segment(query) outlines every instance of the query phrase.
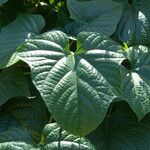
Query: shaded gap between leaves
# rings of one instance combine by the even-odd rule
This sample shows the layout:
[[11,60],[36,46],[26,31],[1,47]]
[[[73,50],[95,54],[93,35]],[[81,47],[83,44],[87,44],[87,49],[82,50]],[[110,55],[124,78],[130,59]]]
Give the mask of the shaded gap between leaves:
[[130,59],[126,59],[122,61],[121,65],[125,67],[126,69],[131,70],[132,69],[132,65],[130,61],[128,60]]
[[133,3],[133,0],[127,0],[130,5]]
[[75,52],[77,48],[77,41],[75,40],[69,39],[69,47],[70,51]]

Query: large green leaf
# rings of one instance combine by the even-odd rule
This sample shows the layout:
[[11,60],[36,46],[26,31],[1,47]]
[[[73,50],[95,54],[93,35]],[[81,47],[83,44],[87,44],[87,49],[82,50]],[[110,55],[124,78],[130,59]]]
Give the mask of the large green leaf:
[[[0,35],[0,68],[3,68],[9,66],[13,64],[18,60],[16,59],[15,58],[15,54],[14,54],[17,47],[19,45],[28,39],[34,37],[40,33],[43,28],[45,24],[44,19],[39,15],[21,14],[19,14],[17,18],[10,24],[2,28]],[[11,58],[12,57],[14,58]]]
[[144,117],[144,115],[150,112],[150,71],[150,49],[146,47],[142,46],[139,46],[135,47],[131,47],[127,52],[128,58],[130,61],[132,65],[132,69],[127,72],[126,77],[124,77],[124,98],[129,104],[140,119]]
[[74,28],[75,31],[72,31],[78,33],[82,31],[98,32],[103,33],[108,36],[114,33],[116,29],[116,27],[121,17],[122,11],[122,6],[119,4],[110,0],[93,0],[85,1],[71,0],[67,0],[67,5],[72,19],[73,18],[75,20],[79,27],[78,28]]
[[133,0],[133,1],[130,5],[126,0],[123,4],[124,8],[124,11],[121,19],[118,26],[117,30],[115,34],[119,37],[119,39],[125,42],[129,42],[131,46],[132,45],[140,45],[138,44],[145,45],[149,45],[150,43],[148,39],[150,38],[150,10],[149,12],[150,5],[150,1],[148,0]]
[[[78,38],[77,45],[77,51],[74,53],[69,51],[68,37],[64,33],[57,31],[52,31],[39,36],[32,40],[30,40],[18,48],[19,54],[21,59],[29,64],[31,68],[32,75],[32,79],[35,85],[39,91],[52,115],[59,123],[63,128],[72,133],[77,134],[83,136],[90,132],[94,129],[101,123],[110,104],[117,95],[122,95],[121,90],[121,84],[122,80],[120,74],[120,64],[125,57],[117,51],[119,47],[117,46],[111,46],[112,42],[102,37],[95,33],[81,33]],[[98,49],[94,49],[95,46]]]
[[60,150],[58,149],[65,150],[95,150],[95,149],[90,143],[87,139],[82,138],[69,134],[64,130],[63,130],[59,127],[57,123],[52,123],[54,124],[49,124],[45,126],[43,133],[44,139],[44,149],[47,150]]
[[131,111],[130,107],[125,103],[117,103],[112,106],[110,113],[108,113],[106,117],[104,122],[94,131],[87,136],[87,137],[96,148],[98,150],[149,150],[150,148],[150,115],[147,116],[143,121],[139,122],[136,118],[135,114]]
[[6,102],[9,98],[20,96],[29,96],[29,91],[27,82],[25,77],[22,73],[18,67],[14,67],[12,68],[8,68],[3,70],[1,74],[0,72],[0,105],[1,105]]

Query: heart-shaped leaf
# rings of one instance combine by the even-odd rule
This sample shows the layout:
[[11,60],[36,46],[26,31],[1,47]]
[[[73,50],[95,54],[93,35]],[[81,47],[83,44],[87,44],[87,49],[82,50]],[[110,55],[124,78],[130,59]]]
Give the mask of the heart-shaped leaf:
[[122,6],[119,4],[110,0],[95,0],[85,1],[71,0],[67,0],[67,5],[72,19],[73,18],[76,22],[74,23],[78,24],[78,28],[74,28],[75,31],[72,32],[76,32],[76,34],[82,31],[96,32],[103,33],[108,36],[109,36],[115,32],[116,28],[117,25],[121,17],[122,11]]
[[[120,73],[120,65],[124,57],[123,55],[118,52],[118,46],[112,46],[113,42],[112,42],[107,39],[102,37],[95,33],[81,33],[78,38],[77,45],[77,49],[75,53],[71,52],[69,49],[69,39],[64,33],[57,31],[52,31],[39,36],[32,40],[30,40],[18,48],[20,58],[29,64],[31,68],[32,75],[32,79],[35,85],[39,91],[52,115],[59,123],[63,128],[72,133],[77,134],[83,136],[90,132],[94,129],[101,123],[110,104],[117,95],[122,95],[121,90],[121,86],[122,79]],[[98,49],[94,49],[95,46]],[[92,40],[88,40],[91,38]]]

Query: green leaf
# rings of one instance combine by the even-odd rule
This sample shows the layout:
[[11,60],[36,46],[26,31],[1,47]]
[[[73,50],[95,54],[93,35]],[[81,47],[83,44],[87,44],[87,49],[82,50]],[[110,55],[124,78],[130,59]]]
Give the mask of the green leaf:
[[3,150],[32,150],[30,149],[35,150],[39,150],[41,149],[31,144],[30,144],[23,142],[6,142],[4,143],[0,143],[0,149]]
[[6,102],[9,98],[20,96],[29,96],[29,92],[28,85],[26,79],[23,75],[19,68],[18,67],[14,67],[12,68],[8,68],[3,70],[1,74],[0,72],[0,88],[1,86],[0,91],[0,105],[1,105]]
[[139,119],[143,118],[146,114],[150,112],[150,75],[149,77],[150,71],[150,57],[149,48],[142,46],[138,46],[136,47],[132,47],[127,51],[128,57],[132,65],[132,69],[128,71],[125,77],[124,78],[124,98],[129,104],[133,110],[137,115]]
[[125,42],[129,42],[131,46],[132,45],[149,45],[150,43],[148,39],[149,39],[150,35],[150,10],[149,12],[150,5],[150,1],[148,0],[133,0],[133,1],[130,5],[127,1],[123,3],[124,9],[124,11],[121,19],[118,26],[117,30],[115,34],[117,35],[119,39]]
[[[0,31],[1,33],[1,28],[9,24],[16,19],[18,12],[20,12],[24,11],[24,6],[22,6],[23,2],[24,1],[12,0],[8,0],[7,3],[6,3],[1,7],[0,8]],[[1,0],[3,1],[5,0]]]
[[139,122],[137,120],[135,115],[131,110],[127,103],[115,103],[113,107],[111,112],[107,115],[104,122],[95,130],[87,136],[91,143],[95,146],[97,150],[138,150],[136,149],[143,150],[149,150],[150,148],[150,141],[149,143],[150,135],[150,125],[149,118],[150,120],[150,115],[147,116],[143,121]]
[[0,134],[5,131],[6,131],[11,127],[15,127],[13,128],[20,126],[18,124],[14,119],[13,117],[12,119],[12,116],[4,114],[5,113],[1,113],[0,120]]
[[74,19],[79,26],[78,28],[74,28],[76,34],[82,31],[97,32],[99,32],[109,36],[115,32],[116,28],[117,25],[121,17],[122,11],[122,7],[120,4],[116,3],[111,0],[98,0],[82,1],[80,2],[76,0],[67,0],[67,5],[72,19]]
[[[114,1],[122,4],[127,2],[128,0],[113,0]],[[131,0],[129,0],[129,1],[133,1]]]
[[[4,108],[5,113],[12,115],[20,125],[26,128],[31,131],[32,134],[34,139],[37,140],[39,140],[41,137],[41,133],[43,128],[48,122],[50,117],[44,102],[41,97],[38,93],[37,89],[35,94],[35,91],[34,94],[32,92],[32,98],[30,99],[24,98],[26,97],[21,97],[13,98],[5,104],[3,110]],[[33,85],[32,88],[34,89]]]
[[[87,134],[97,127],[101,123],[110,104],[116,96],[121,94],[122,81],[120,73],[120,64],[125,57],[117,51],[118,46],[114,46],[115,50],[112,50],[112,45],[110,50],[105,49],[104,43],[108,43],[106,45],[107,48],[109,42],[107,42],[106,38],[97,38],[96,33],[92,33],[88,34],[81,33],[78,38],[77,46],[78,48],[75,53],[69,51],[68,43],[69,39],[64,33],[57,31],[52,31],[39,36],[34,39],[29,41],[22,45],[18,49],[20,58],[24,61],[28,63],[31,67],[32,79],[35,85],[39,91],[52,115],[58,122],[62,127],[71,133],[83,136]],[[89,49],[94,48],[94,44],[99,49]],[[88,38],[93,37],[92,43]],[[80,48],[82,48],[82,52],[80,52]]]
[[53,4],[55,0],[49,0],[49,3],[52,4]]
[[11,127],[11,128],[8,129],[8,130],[1,133],[0,134],[0,143],[8,142],[23,141],[30,142],[32,141],[31,134],[29,134],[27,130],[20,128]]
[[0,149],[3,150],[9,149],[14,150],[30,150],[28,149],[37,150],[79,150],[96,150],[94,147],[87,139],[78,137],[71,134],[69,134],[64,130],[63,130],[59,127],[57,123],[53,123],[51,124],[47,124],[44,129],[43,134],[43,141],[39,144],[37,144],[30,139],[30,137],[28,134],[28,132],[25,132],[25,130],[22,131],[17,128],[12,128],[12,130],[8,130],[8,132],[6,133],[4,132],[0,138]]
[[34,37],[40,33],[43,28],[45,24],[44,19],[39,15],[23,14],[19,14],[17,18],[10,24],[2,28],[0,35],[0,68],[4,68],[9,66],[17,62],[18,60],[16,59],[15,54],[14,54],[17,47],[18,46],[25,41],[29,39]]
[[80,150],[78,149],[83,150],[96,150],[90,143],[87,139],[82,138],[75,136],[71,134],[69,134],[64,130],[63,130],[59,127],[57,123],[54,123],[46,125],[43,132],[44,140],[44,149],[47,150],[60,150],[58,149],[65,150]]
[[117,51],[118,49],[118,53],[120,50],[121,54],[123,49],[122,46],[117,43],[110,38],[102,34],[89,32],[82,32],[78,37],[77,43],[78,41],[77,47],[77,51],[76,53],[81,51],[81,52],[85,50],[99,49],[103,50],[103,49],[111,51]]
[[21,145],[21,147],[24,147],[26,145],[26,147],[32,147],[28,145],[24,143],[26,142],[27,143],[34,143],[31,136],[31,133],[25,129],[24,129],[21,127],[19,125],[12,117],[12,116],[5,115],[3,114],[0,118],[0,149],[3,150],[9,149],[13,150],[17,150],[17,147],[20,150],[18,147]]
[[9,0],[0,0],[0,6],[1,6]]

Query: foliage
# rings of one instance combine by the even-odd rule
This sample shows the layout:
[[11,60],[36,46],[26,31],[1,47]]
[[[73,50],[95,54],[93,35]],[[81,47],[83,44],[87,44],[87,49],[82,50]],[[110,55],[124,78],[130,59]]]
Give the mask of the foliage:
[[150,30],[150,14],[149,12],[150,0],[63,0],[0,0],[0,150],[61,150],[146,150],[150,149],[150,90],[150,44],[149,40]]

